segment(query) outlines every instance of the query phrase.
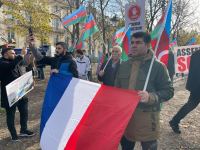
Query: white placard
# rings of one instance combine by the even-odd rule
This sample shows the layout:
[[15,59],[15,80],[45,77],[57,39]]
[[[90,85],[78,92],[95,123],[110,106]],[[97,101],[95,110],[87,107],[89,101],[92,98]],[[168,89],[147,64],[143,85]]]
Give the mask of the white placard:
[[187,74],[189,73],[189,69],[191,56],[195,51],[200,50],[200,45],[190,45],[188,46],[174,47],[175,64],[175,72],[178,73],[182,73]]
[[15,80],[7,85],[6,88],[7,95],[10,108],[13,104],[14,104],[21,98],[26,94],[33,89],[34,85],[32,71],[30,71],[28,72]]
[[137,2],[135,3],[130,3],[125,5],[125,27],[127,31],[128,27],[130,27],[132,33],[141,31],[145,31],[145,0],[137,0]]

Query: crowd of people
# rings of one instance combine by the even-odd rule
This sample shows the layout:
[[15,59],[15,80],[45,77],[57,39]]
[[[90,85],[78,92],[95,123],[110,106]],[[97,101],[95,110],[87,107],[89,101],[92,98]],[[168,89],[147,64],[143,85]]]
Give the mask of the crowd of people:
[[[123,150],[131,150],[134,148],[136,140],[140,142],[143,150],[157,150],[157,141],[159,137],[161,103],[169,100],[174,96],[173,80],[173,76],[175,72],[171,71],[162,63],[156,59],[150,45],[151,41],[151,38],[149,34],[145,32],[136,32],[131,37],[131,44],[128,56],[129,57],[128,61],[121,62],[120,58],[122,53],[122,48],[117,45],[112,48],[111,56],[106,62],[102,64],[97,75],[99,82],[108,86],[112,86],[125,89],[135,90],[139,91],[138,94],[141,99],[125,130],[120,142]],[[7,47],[2,49],[2,57],[0,61],[1,100],[1,106],[6,109],[7,126],[13,141],[18,141],[20,136],[24,136],[29,137],[35,134],[29,130],[27,126],[28,114],[28,98],[25,96],[13,106],[9,108],[5,86],[22,75],[21,70],[22,64],[26,64],[27,71],[29,71],[36,67],[34,65],[36,61],[37,66],[41,72],[41,79],[44,79],[44,74],[43,69],[45,65],[51,66],[51,73],[60,73],[85,80],[91,80],[91,64],[90,59],[85,55],[85,50],[77,49],[74,57],[68,50],[67,44],[63,42],[56,43],[56,53],[54,57],[46,56],[39,51],[35,44],[35,40],[34,36],[29,36],[28,42],[30,51],[28,55],[26,49],[22,49],[21,55],[16,56],[15,51],[11,48]],[[176,133],[181,133],[179,126],[180,121],[200,103],[200,96],[199,92],[200,86],[200,79],[199,81],[200,71],[198,68],[200,64],[200,52],[198,51],[192,54],[189,74],[186,89],[190,91],[190,96],[188,101],[178,112],[169,123],[172,129]],[[18,108],[20,115],[20,123],[21,127],[20,134],[18,135],[15,128],[15,123],[14,123],[16,108]],[[153,61],[152,69],[146,89],[144,89],[145,83],[151,63]]]

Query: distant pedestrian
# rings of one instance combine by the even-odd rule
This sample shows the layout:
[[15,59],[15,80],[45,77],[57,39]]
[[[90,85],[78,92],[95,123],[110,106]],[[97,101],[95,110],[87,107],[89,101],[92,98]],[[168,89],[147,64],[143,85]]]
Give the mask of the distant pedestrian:
[[81,49],[77,49],[79,50],[76,50],[76,61],[78,73],[80,79],[88,80],[88,71],[92,70],[91,69],[91,66],[90,61],[88,57],[84,55],[83,51]]
[[[38,79],[42,80],[46,79],[45,78],[44,72],[45,64],[42,64],[38,63],[37,66],[38,75]],[[46,56],[46,53],[43,51],[40,53],[44,56]]]
[[168,68],[169,75],[172,82],[173,84],[173,80],[175,73],[175,67],[174,58],[174,54],[172,50],[169,50],[169,54],[168,57],[169,55],[168,59],[167,70]]
[[83,55],[87,57],[88,57],[88,58],[90,62],[90,68],[87,75],[88,76],[88,80],[91,81],[92,81],[92,70],[91,57],[90,56],[86,54],[86,50],[85,49],[81,50],[83,51]]

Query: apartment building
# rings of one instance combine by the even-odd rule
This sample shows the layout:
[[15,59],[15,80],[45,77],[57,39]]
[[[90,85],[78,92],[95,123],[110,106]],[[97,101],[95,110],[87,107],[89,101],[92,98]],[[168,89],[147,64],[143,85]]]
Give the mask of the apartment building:
[[[70,37],[67,33],[65,29],[63,27],[60,19],[64,16],[70,13],[69,9],[67,5],[68,3],[64,0],[49,0],[49,12],[55,14],[55,16],[50,22],[53,32],[49,35],[49,40],[47,44],[51,45],[55,45],[56,42],[61,41],[69,42],[70,41]],[[0,8],[0,43],[1,45],[13,39],[14,39],[16,43],[16,47],[20,48],[23,47],[26,40],[26,37],[24,37],[8,29],[11,27],[5,25],[3,22],[3,20],[7,17],[11,17],[3,14],[3,10],[8,8],[6,8],[4,5]],[[37,40],[36,45],[39,46],[41,45],[41,41]],[[72,0],[69,2],[73,5],[74,5],[74,1]]]

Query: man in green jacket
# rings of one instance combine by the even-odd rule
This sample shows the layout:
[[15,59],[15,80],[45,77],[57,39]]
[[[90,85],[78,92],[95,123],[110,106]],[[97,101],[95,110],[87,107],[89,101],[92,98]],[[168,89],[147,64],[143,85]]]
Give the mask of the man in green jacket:
[[174,90],[166,68],[161,62],[154,58],[154,62],[146,90],[143,90],[147,75],[150,67],[151,61],[154,55],[150,49],[150,45],[151,39],[150,35],[145,32],[137,32],[132,35],[131,40],[131,46],[129,50],[129,60],[121,64],[118,71],[115,82],[115,86],[120,88],[138,90],[138,93],[141,98],[140,102],[131,118],[127,127],[121,140],[122,150],[132,150],[134,147],[136,141],[140,141],[142,146],[143,150],[157,150],[157,141],[159,134],[159,127],[160,105],[161,103],[168,100],[174,96]]

